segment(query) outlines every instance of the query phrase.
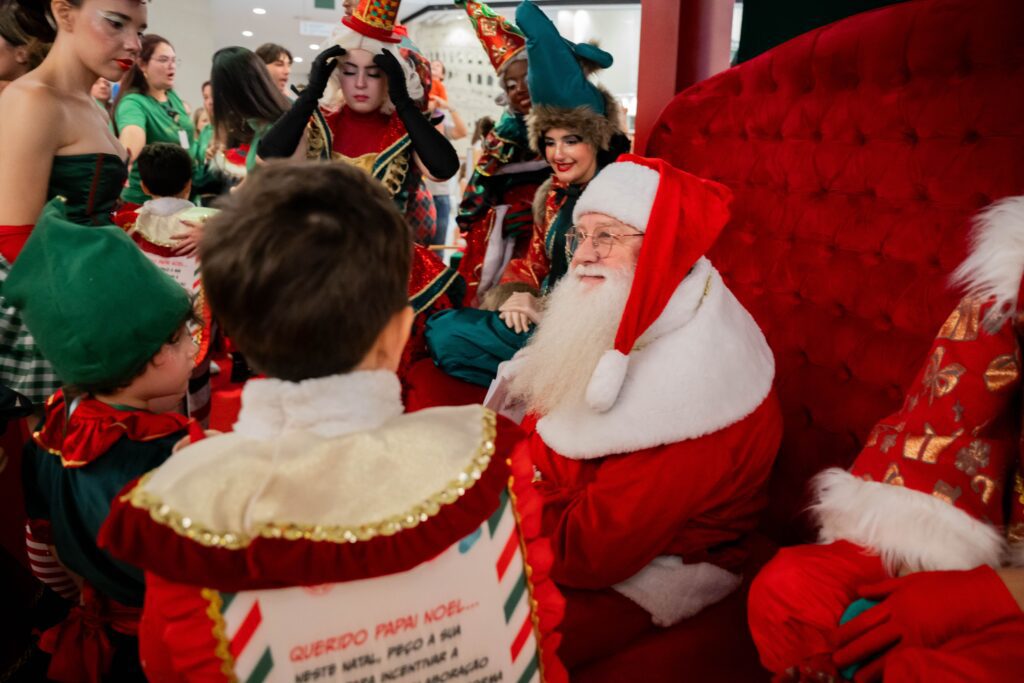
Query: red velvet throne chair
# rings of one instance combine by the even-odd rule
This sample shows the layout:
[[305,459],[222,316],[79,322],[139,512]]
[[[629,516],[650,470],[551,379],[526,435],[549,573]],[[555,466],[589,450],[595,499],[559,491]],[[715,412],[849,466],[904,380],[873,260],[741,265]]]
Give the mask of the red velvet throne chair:
[[[947,286],[947,275],[964,258],[971,215],[998,198],[1024,193],[1024,4],[1016,0],[916,0],[861,14],[804,35],[679,93],[664,111],[651,134],[647,152],[695,174],[722,182],[734,191],[731,221],[709,255],[731,288],[761,325],[777,359],[777,389],[784,408],[785,434],[773,479],[764,535],[772,541],[751,566],[746,583],[775,545],[814,540],[803,515],[809,477],[831,465],[849,466],[875,421],[897,408],[934,335],[959,296]],[[637,667],[646,672],[654,658],[665,661],[659,681],[744,681],[765,679],[747,632],[743,591],[691,619],[577,672],[578,681],[635,681]]]

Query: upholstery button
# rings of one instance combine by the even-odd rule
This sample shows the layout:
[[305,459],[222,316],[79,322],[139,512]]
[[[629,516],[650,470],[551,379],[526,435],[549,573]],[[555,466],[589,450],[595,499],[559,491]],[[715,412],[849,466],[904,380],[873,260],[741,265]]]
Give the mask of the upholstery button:
[[917,132],[913,129],[908,129],[904,134],[904,140],[910,145],[915,145],[919,143],[919,138]]
[[836,375],[838,380],[841,382],[848,382],[852,377],[852,373],[848,366],[842,365],[837,371]]
[[877,327],[884,331],[890,331],[893,327],[893,322],[890,316],[886,314],[881,314],[877,320]]
[[816,142],[821,142],[823,138],[822,132],[819,130],[815,130],[812,134],[812,139]]
[[854,134],[854,140],[857,145],[862,146],[866,145],[867,139],[861,130],[857,130]]
[[739,132],[738,136],[740,140],[747,141],[749,137],[748,133],[745,129],[741,129]]
[[836,303],[831,307],[833,315],[837,317],[843,317],[846,315],[847,311],[846,307],[839,303]]
[[864,191],[864,195],[869,198],[873,199],[877,197],[877,190],[873,187],[869,187]]
[[971,129],[971,130],[966,131],[962,139],[963,144],[972,144],[977,143],[980,139],[980,134],[975,130]]
[[898,401],[902,397],[903,393],[899,385],[895,384],[887,386],[886,393],[887,397],[894,401]]
[[930,196],[928,195],[927,188],[922,184],[915,184],[914,189],[914,199],[921,201],[930,201]]
[[976,200],[976,205],[980,208],[989,205],[992,201],[991,197],[984,193],[978,193]]
[[937,269],[942,269],[942,264],[938,254],[934,254],[929,258],[928,262],[931,267]]

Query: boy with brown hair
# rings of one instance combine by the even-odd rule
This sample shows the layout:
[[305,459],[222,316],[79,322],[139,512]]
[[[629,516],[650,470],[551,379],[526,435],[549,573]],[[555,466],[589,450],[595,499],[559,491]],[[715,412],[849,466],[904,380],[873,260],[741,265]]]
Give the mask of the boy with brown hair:
[[187,421],[182,415],[150,412],[151,404],[176,404],[185,393],[196,349],[185,327],[192,314],[190,298],[180,286],[156,268],[121,230],[113,226],[83,228],[66,220],[64,203],[58,198],[47,206],[3,287],[3,296],[18,309],[42,352],[68,389],[56,392],[46,403],[44,421],[25,451],[23,471],[30,551],[34,563],[57,567],[52,556],[83,581],[80,604],[65,621],[42,635],[39,647],[53,654],[48,677],[55,680],[142,680],[136,637],[144,590],[142,571],[116,561],[98,547],[95,540],[117,492],[127,483],[164,462],[185,433]]
[[[147,570],[148,590],[140,637],[141,651],[150,680],[310,679],[358,669],[358,678],[382,678],[403,668],[450,677],[452,670],[524,680],[561,680],[552,644],[544,641],[558,615],[560,602],[536,557],[545,549],[521,534],[518,520],[536,530],[539,506],[530,499],[529,470],[515,472],[511,486],[508,459],[519,430],[479,405],[404,413],[397,370],[413,317],[406,291],[413,245],[410,231],[383,188],[360,170],[344,164],[284,162],[266,166],[251,178],[207,225],[202,244],[204,287],[215,314],[252,365],[269,377],[247,383],[235,431],[196,442],[122,493],[100,537],[112,554]],[[405,642],[420,640],[416,651],[403,649]]]

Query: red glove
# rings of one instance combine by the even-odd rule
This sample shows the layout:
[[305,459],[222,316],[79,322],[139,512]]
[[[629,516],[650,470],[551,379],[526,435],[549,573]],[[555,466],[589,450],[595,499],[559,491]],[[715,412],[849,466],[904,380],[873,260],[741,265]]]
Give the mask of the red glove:
[[865,586],[858,591],[861,597],[882,602],[837,629],[834,662],[840,669],[874,657],[878,658],[864,665],[855,676],[857,683],[881,679],[885,663],[884,652],[898,643],[933,648],[940,646],[956,635],[972,633],[1004,620],[1022,617],[1022,613],[1013,597],[993,569],[984,566],[968,571],[941,571],[917,573]]

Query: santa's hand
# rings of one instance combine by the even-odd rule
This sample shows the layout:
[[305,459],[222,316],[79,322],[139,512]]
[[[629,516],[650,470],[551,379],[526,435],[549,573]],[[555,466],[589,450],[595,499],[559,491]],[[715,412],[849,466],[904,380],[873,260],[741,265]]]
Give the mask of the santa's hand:
[[181,221],[188,229],[185,231],[172,235],[171,239],[175,241],[175,245],[173,251],[176,255],[187,256],[192,256],[198,253],[199,246],[203,233],[203,224],[198,222],[190,221]]
[[881,600],[879,604],[838,628],[835,639],[837,647],[834,660],[839,669],[877,657],[857,672],[855,679],[858,683],[881,679],[885,663],[885,653],[896,644],[936,648],[958,635],[976,632],[1003,620],[1024,617],[1015,600],[997,574],[990,567],[984,566],[968,571],[920,572],[862,587],[859,591],[861,598]]

